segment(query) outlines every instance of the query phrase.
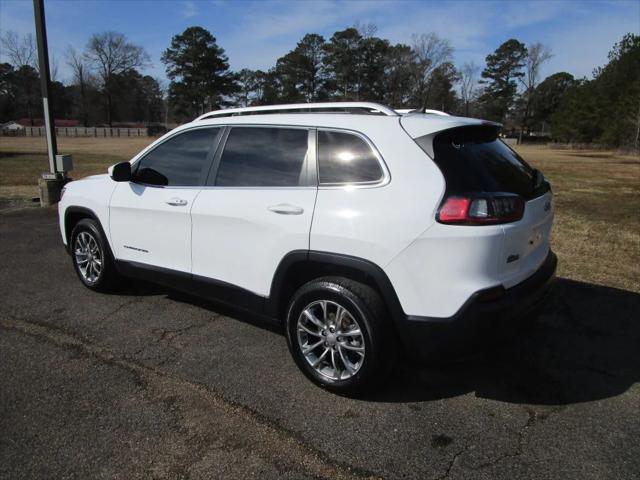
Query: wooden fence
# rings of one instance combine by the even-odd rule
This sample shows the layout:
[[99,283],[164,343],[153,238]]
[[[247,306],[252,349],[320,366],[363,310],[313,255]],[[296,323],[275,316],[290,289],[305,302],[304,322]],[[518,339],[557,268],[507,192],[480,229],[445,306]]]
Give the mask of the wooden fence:
[[[145,127],[141,128],[120,128],[98,127],[55,127],[56,135],[70,137],[134,137],[149,136],[149,129]],[[19,130],[8,130],[0,131],[0,135],[9,136],[32,136],[30,137],[46,136],[45,127],[33,127],[29,126]]]

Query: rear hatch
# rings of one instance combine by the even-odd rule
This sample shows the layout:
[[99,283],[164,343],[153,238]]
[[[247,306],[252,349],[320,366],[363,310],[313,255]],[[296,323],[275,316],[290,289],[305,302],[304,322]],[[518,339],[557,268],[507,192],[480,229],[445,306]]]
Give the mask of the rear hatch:
[[540,172],[529,165],[512,149],[498,137],[499,125],[494,124],[476,125],[453,128],[416,138],[416,142],[435,162],[445,178],[446,188],[438,219],[442,223],[456,224],[454,228],[481,228],[485,225],[500,225],[504,231],[502,245],[495,245],[499,250],[497,271],[500,282],[508,288],[526,279],[542,264],[549,251],[553,211],[552,193],[549,184]]

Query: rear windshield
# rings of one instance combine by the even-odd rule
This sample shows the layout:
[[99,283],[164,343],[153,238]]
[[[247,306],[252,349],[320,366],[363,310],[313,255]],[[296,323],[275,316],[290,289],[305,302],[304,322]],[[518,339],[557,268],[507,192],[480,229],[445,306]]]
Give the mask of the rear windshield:
[[417,138],[416,141],[426,153],[433,151],[434,161],[445,176],[447,195],[455,194],[485,192],[501,192],[518,194],[526,198],[533,198],[542,194],[548,187],[541,174],[527,164],[518,154],[497,138],[498,129],[491,127],[474,127],[461,127],[444,131],[434,136],[430,135]]

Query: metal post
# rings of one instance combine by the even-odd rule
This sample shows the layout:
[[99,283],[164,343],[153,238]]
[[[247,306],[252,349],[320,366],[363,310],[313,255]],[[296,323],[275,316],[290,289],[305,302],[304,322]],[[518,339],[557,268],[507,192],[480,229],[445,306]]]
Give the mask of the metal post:
[[47,206],[55,204],[60,200],[62,189],[66,180],[66,172],[72,169],[72,160],[70,155],[63,155],[58,158],[57,149],[54,113],[51,107],[50,90],[50,76],[44,5],[44,0],[33,0],[34,7],[39,66],[43,104],[44,120],[47,142],[50,173],[44,173],[38,181],[40,193],[40,206]]
[[57,146],[54,125],[53,113],[49,96],[50,86],[50,76],[48,50],[46,31],[44,5],[44,0],[33,0],[35,16],[35,22],[37,42],[42,95],[44,115],[44,123],[46,131],[50,172],[57,175],[56,162]]

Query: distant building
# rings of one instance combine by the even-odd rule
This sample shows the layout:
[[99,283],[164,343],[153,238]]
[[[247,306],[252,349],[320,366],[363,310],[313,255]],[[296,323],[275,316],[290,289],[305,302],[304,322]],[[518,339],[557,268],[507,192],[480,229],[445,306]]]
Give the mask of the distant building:
[[140,122],[112,122],[112,128],[145,128],[147,124]]
[[[23,118],[15,121],[17,123],[24,127],[29,127],[33,126],[36,127],[40,127],[44,126],[44,119],[33,119],[33,123],[29,118]],[[79,126],[80,122],[78,120],[60,119],[54,119],[55,127],[75,127]]]

